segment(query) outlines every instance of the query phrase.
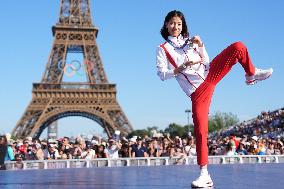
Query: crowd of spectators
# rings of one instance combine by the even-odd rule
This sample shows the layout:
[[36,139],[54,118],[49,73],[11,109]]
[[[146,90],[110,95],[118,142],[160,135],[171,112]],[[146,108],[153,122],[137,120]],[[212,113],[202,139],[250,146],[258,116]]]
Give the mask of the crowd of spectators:
[[[194,138],[190,136],[183,139],[177,136],[172,140],[168,134],[162,137],[134,136],[129,139],[117,136],[107,139],[95,136],[91,140],[85,139],[80,136],[74,139],[70,139],[69,137],[64,137],[56,140],[52,139],[46,140],[32,139],[30,136],[23,140],[16,140],[8,139],[7,145],[13,153],[12,158],[8,158],[5,160],[14,160],[18,161],[29,160],[41,160],[64,159],[84,159],[91,160],[97,158],[124,158],[128,157],[132,158],[137,157],[177,157],[184,158],[187,156],[192,156],[196,155]],[[119,131],[115,132],[119,134]]]
[[209,153],[212,155],[221,155],[225,154],[230,149],[234,150],[234,154],[248,155],[277,155],[284,154],[283,150],[284,126],[284,108],[270,112],[266,112],[264,111],[256,118],[248,121],[244,121],[228,128],[214,133],[210,135],[209,146]]
[[[107,158],[162,157],[177,157],[182,160],[188,156],[196,156],[195,138],[190,135],[184,138],[177,136],[171,136],[168,134],[154,133],[153,136],[134,136],[128,139],[120,136],[120,132],[117,130],[112,138],[107,139],[97,136],[87,139],[80,136],[74,138],[64,137],[56,140],[54,139],[45,140],[33,139],[30,136],[23,140],[12,140],[9,135],[1,136],[1,140],[6,141],[7,148],[10,152],[6,154],[5,160],[13,160],[17,161],[30,160],[74,159],[85,159],[90,160],[98,158]],[[211,135],[208,141],[209,155],[277,155],[284,154],[283,138],[284,124],[284,110],[282,109],[272,112],[264,112],[254,120],[243,122],[225,130],[220,131]]]

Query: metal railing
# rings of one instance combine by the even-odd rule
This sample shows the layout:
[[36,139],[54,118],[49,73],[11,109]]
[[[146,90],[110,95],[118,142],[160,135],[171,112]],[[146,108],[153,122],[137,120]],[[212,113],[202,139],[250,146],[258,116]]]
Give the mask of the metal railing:
[[[23,161],[19,162],[13,161],[9,161],[5,162],[7,170],[17,170],[40,169],[52,169],[75,168],[85,168],[108,167],[112,167],[135,166],[160,166],[175,165],[179,164],[188,165],[197,164],[196,156],[191,156],[185,158],[171,157],[158,157],[136,158],[124,158],[112,159],[102,158],[91,160],[80,159],[58,160],[45,160]],[[209,156],[209,164],[240,164],[269,163],[284,163],[284,155],[249,155],[241,156]]]

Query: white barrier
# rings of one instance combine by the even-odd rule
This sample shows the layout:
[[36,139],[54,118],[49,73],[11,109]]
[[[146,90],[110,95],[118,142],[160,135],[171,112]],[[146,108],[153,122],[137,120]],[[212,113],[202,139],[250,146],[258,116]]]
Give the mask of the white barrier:
[[[196,156],[191,156],[183,159],[176,157],[158,157],[136,158],[126,158],[112,159],[102,158],[91,160],[78,159],[62,160],[48,160],[38,161],[40,160],[32,161],[24,161],[20,162],[10,161],[5,162],[7,170],[15,170],[38,169],[51,169],[74,168],[84,168],[107,167],[112,167],[135,166],[153,166],[172,165],[183,164],[188,165],[197,164]],[[244,156],[209,156],[209,164],[234,164],[272,163],[284,163],[284,155],[246,155]]]

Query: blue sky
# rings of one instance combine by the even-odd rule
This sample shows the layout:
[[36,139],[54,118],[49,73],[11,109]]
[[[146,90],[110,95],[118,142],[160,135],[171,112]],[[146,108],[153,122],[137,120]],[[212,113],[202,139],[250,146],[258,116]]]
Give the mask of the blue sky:
[[[151,126],[156,126],[163,129],[173,122],[183,125],[187,124],[187,116],[184,111],[191,108],[191,102],[182,91],[174,79],[163,82],[156,76],[155,55],[156,48],[163,40],[159,33],[165,16],[170,11],[176,9],[181,11],[185,14],[190,33],[194,35],[200,35],[204,42],[211,61],[223,48],[236,41],[243,41],[247,46],[256,67],[263,68],[273,67],[274,71],[273,76],[268,80],[253,86],[246,86],[244,82],[244,73],[240,65],[236,65],[231,72],[218,84],[213,97],[210,112],[231,112],[236,115],[242,120],[253,118],[263,110],[274,110],[284,106],[283,90],[284,74],[284,62],[282,57],[284,50],[284,26],[283,22],[284,14],[284,1],[280,0],[270,1],[259,0],[219,1],[202,0],[198,1],[186,0],[151,0],[135,1],[127,0],[115,1],[91,0],[91,9],[94,25],[100,29],[97,40],[101,57],[109,82],[117,84],[117,97],[120,104],[134,128],[139,129]],[[0,132],[11,132],[25,110],[32,98],[32,83],[40,82],[50,52],[53,39],[51,31],[51,27],[58,21],[60,0],[30,0],[13,3],[4,0],[1,4],[2,9],[0,13],[1,21],[0,39],[1,43],[0,60],[2,71],[0,78],[1,85],[0,102]],[[101,131],[99,126],[91,121],[84,118],[65,118],[60,121],[59,135],[75,135],[80,132]]]

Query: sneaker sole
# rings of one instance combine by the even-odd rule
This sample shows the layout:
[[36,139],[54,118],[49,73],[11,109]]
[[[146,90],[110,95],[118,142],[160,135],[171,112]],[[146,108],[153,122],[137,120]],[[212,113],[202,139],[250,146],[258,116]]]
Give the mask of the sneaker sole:
[[246,84],[249,85],[253,85],[257,83],[258,81],[262,81],[267,79],[271,76],[273,72],[271,72],[268,76],[262,79],[256,79],[248,81],[246,81]]
[[249,85],[254,85],[256,82],[256,80],[249,80],[251,81],[246,81],[246,84]]
[[197,186],[191,185],[192,188],[208,188],[213,187],[213,182],[209,183],[205,184],[207,185],[201,186]]

